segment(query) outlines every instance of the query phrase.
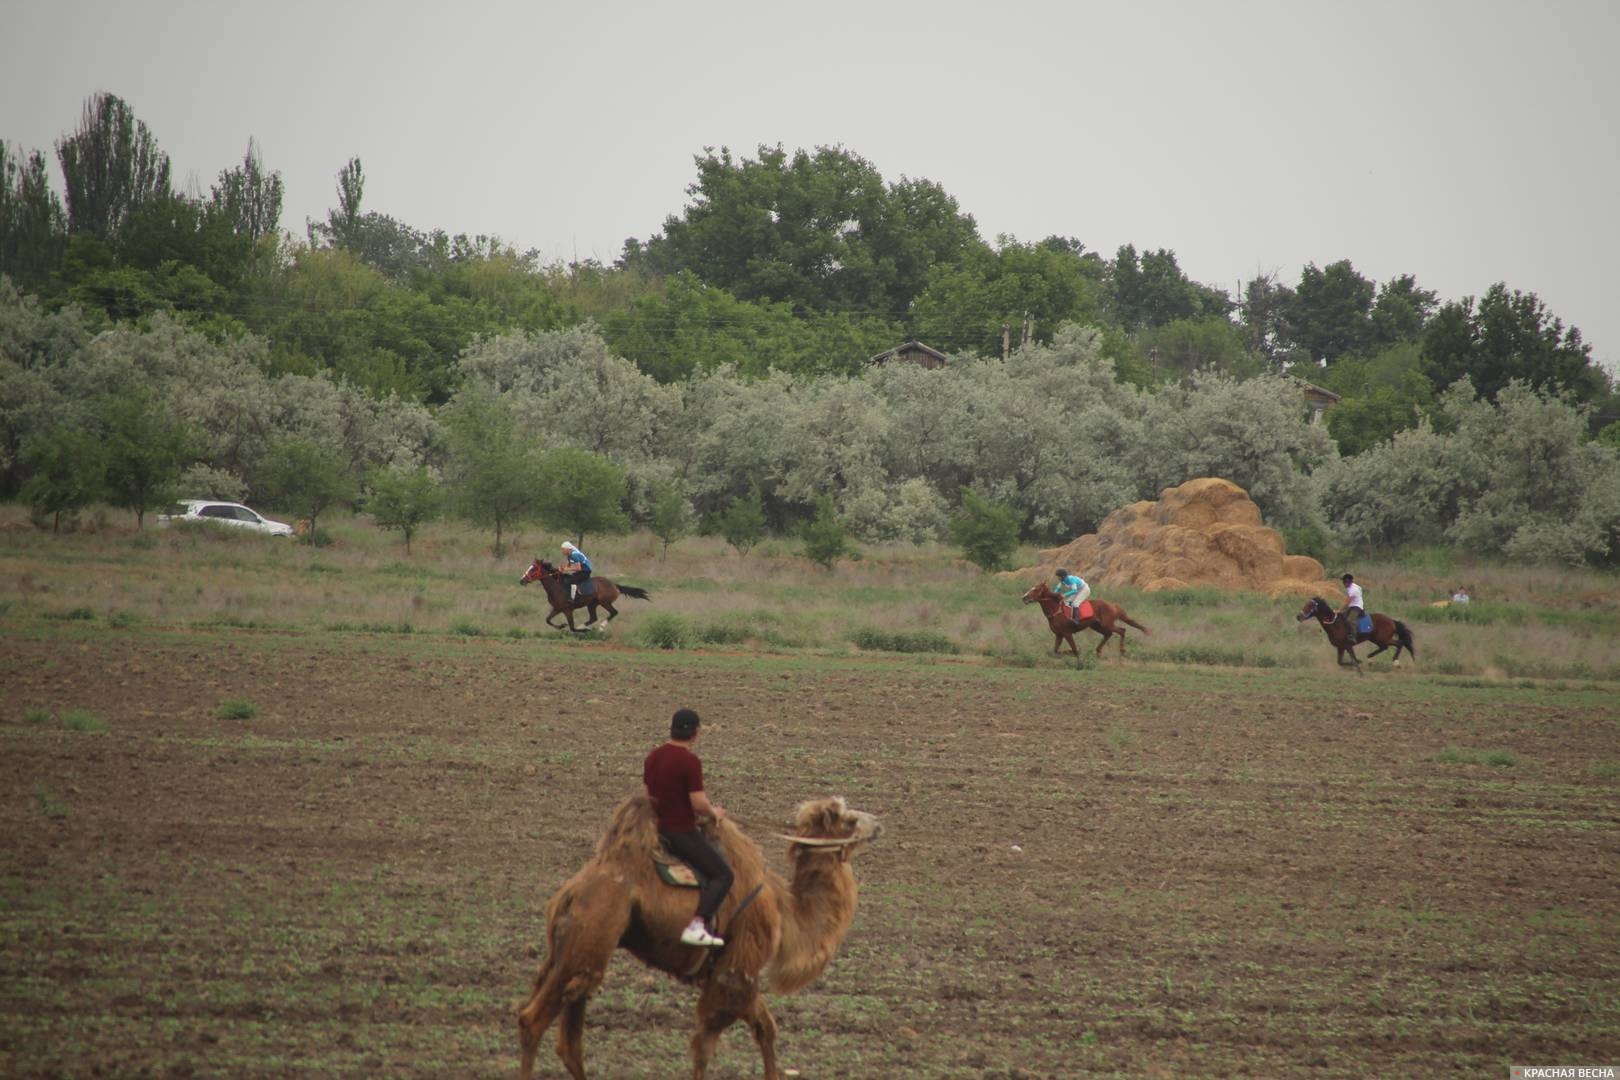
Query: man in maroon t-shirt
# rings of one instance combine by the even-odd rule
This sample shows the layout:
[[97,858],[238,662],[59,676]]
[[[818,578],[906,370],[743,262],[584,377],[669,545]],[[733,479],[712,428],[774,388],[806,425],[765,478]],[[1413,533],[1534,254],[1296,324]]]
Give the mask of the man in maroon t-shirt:
[[666,847],[695,870],[702,883],[696,915],[680,936],[683,944],[718,948],[725,943],[712,932],[714,915],[732,885],[734,875],[720,853],[697,828],[699,814],[720,820],[725,817],[724,809],[710,802],[703,788],[702,763],[692,751],[701,721],[695,710],[682,708],[673,715],[669,740],[651,752],[644,761],[643,782],[656,814],[660,835]]

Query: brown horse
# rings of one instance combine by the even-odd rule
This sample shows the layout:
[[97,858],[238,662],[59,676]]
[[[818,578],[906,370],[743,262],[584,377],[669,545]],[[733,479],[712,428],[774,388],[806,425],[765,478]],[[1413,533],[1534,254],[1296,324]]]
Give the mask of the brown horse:
[[1100,656],[1108,641],[1117,634],[1120,640],[1119,652],[1122,658],[1125,654],[1126,631],[1120,623],[1126,624],[1148,634],[1148,629],[1130,618],[1122,606],[1099,600],[1090,601],[1093,611],[1092,616],[1077,623],[1071,620],[1062,599],[1043,582],[1038,584],[1023,594],[1022,600],[1025,604],[1038,603],[1055,637],[1054,654],[1060,654],[1062,645],[1065,641],[1077,659],[1079,655],[1074,636],[1076,632],[1090,629],[1102,634],[1102,640],[1097,647],[1095,655]]
[[1372,631],[1367,635],[1353,634],[1348,624],[1337,620],[1335,611],[1327,601],[1320,597],[1313,597],[1296,617],[1298,623],[1314,617],[1318,620],[1337,651],[1337,661],[1342,666],[1347,666],[1344,657],[1347,652],[1358,673],[1362,673],[1359,660],[1354,651],[1355,645],[1363,641],[1373,641],[1378,647],[1369,655],[1369,659],[1386,650],[1393,644],[1396,650],[1392,666],[1398,667],[1403,648],[1415,661],[1415,649],[1411,633],[1405,624],[1380,613],[1371,613]]
[[[644,589],[631,586],[619,586],[607,578],[593,577],[586,582],[595,588],[590,594],[571,599],[568,585],[562,581],[563,570],[537,558],[519,581],[519,585],[526,585],[532,581],[541,581],[552,608],[545,620],[547,625],[561,629],[553,620],[561,613],[567,619],[567,629],[576,633],[585,632],[597,619],[597,609],[600,604],[608,613],[606,621],[610,621],[618,615],[613,603],[621,594],[648,601],[651,595]],[[572,612],[582,607],[587,608],[589,617],[583,628],[575,628]]]

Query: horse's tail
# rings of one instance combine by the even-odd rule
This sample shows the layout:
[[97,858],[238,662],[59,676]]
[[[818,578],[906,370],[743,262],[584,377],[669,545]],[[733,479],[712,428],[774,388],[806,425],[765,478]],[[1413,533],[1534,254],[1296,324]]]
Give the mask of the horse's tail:
[[1145,635],[1151,633],[1145,626],[1137,622],[1126,614],[1122,607],[1119,613],[1119,620],[1137,629]]
[[618,584],[617,587],[619,592],[625,595],[638,599],[650,601],[650,595],[646,589],[622,584]]
[[1398,639],[1403,647],[1415,658],[1415,649],[1411,632],[1403,622],[1396,620],[1395,627]]

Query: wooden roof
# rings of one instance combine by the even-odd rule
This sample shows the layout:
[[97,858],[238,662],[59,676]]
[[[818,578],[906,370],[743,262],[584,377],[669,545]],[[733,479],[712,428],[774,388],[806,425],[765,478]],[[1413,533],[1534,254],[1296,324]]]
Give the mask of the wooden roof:
[[903,359],[907,354],[919,352],[943,365],[949,361],[947,355],[915,339],[910,339],[900,345],[875,355],[868,360],[872,364],[883,364],[892,359]]

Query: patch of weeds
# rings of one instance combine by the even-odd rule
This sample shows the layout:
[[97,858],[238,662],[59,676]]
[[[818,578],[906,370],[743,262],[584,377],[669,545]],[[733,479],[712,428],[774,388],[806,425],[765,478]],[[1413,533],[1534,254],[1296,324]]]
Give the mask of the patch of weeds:
[[690,622],[684,617],[673,613],[661,612],[651,615],[641,622],[632,636],[637,643],[647,647],[670,650],[690,647],[698,638]]
[[65,612],[50,613],[45,616],[51,619],[65,621],[87,621],[95,619],[95,613],[91,608],[80,606]]
[[871,628],[854,631],[850,639],[863,650],[905,653],[924,653],[955,654],[959,649],[952,640],[944,635],[934,632],[883,631]]
[[515,640],[521,640],[527,638],[529,635],[527,631],[521,627],[511,627],[506,632],[506,637]]
[[1110,746],[1116,751],[1122,751],[1127,748],[1132,740],[1132,735],[1129,730],[1119,725],[1113,725],[1106,731],[1105,737]]
[[1613,779],[1620,778],[1620,763],[1612,761],[1600,761],[1592,763],[1590,770],[1594,776],[1604,779]]
[[1154,603],[1169,606],[1197,607],[1218,611],[1223,605],[1228,603],[1230,598],[1216,590],[1210,589],[1188,588],[1190,589],[1168,590],[1154,594],[1153,599]]
[[39,812],[46,817],[56,819],[66,818],[69,814],[69,808],[42,782],[36,782],[34,789],[35,805]]
[[107,623],[110,628],[117,629],[126,629],[139,624],[139,616],[129,612],[114,610],[107,615]]
[[1484,764],[1494,767],[1512,767],[1517,765],[1518,761],[1516,755],[1509,751],[1500,749],[1485,752],[1482,760]]
[[220,703],[216,710],[216,714],[219,718],[231,720],[250,719],[258,714],[258,707],[254,702],[243,699],[226,699]]
[[1199,645],[1182,645],[1155,651],[1155,659],[1163,659],[1178,663],[1209,666],[1245,666],[1245,658],[1241,649]]
[[515,602],[507,605],[503,612],[507,617],[517,619],[534,617],[538,615],[538,609],[532,604],[521,602]]
[[104,719],[100,715],[88,710],[74,709],[64,713],[61,718],[63,726],[73,731],[89,733],[99,733],[107,730],[107,725]]
[[36,725],[46,723],[53,719],[53,714],[47,709],[39,707],[29,707],[22,712],[22,721],[27,724]]
[[468,619],[460,619],[451,625],[450,632],[456,635],[474,637],[482,636],[486,632],[480,627]]
[[740,644],[748,640],[752,635],[749,626],[736,622],[723,621],[700,624],[697,628],[696,634],[699,640],[706,644],[717,645],[731,645]]
[[155,548],[159,542],[156,536],[143,531],[136,534],[130,541],[130,546],[138,550],[150,550]]
[[1447,659],[1431,662],[1428,666],[1434,673],[1445,675],[1459,675],[1464,673],[1465,668],[1459,661]]

